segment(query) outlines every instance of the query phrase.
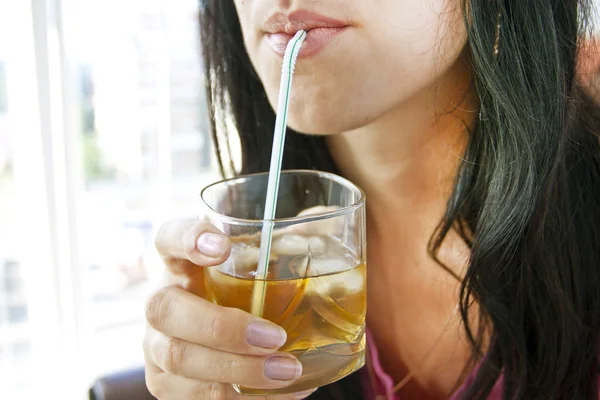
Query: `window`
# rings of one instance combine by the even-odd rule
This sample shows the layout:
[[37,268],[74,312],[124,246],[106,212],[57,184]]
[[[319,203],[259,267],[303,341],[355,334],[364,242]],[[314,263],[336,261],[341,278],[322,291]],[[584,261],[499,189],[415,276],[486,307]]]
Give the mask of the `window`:
[[83,398],[90,383],[99,375],[143,363],[141,343],[145,326],[144,305],[147,296],[156,286],[163,267],[153,248],[153,237],[160,224],[170,217],[196,216],[199,189],[218,178],[211,153],[196,22],[197,1],[63,1],[0,3],[0,200],[0,398],[30,399],[54,389],[65,398]]
[[0,114],[6,114],[8,110],[8,101],[7,88],[6,75],[6,71],[4,63],[0,59]]

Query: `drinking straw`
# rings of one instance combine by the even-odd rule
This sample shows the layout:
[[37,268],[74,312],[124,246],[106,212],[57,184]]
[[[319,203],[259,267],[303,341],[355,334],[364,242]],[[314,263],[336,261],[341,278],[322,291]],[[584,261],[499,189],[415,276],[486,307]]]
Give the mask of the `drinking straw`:
[[281,169],[287,122],[287,116],[293,75],[296,61],[302,45],[307,35],[306,31],[300,30],[295,35],[287,44],[282,67],[282,71],[274,134],[274,138],[270,166],[261,237],[259,257],[253,292],[252,305],[252,314],[262,317],[264,309],[264,304],[267,285],[266,284],[272,239],[273,227],[273,220],[275,219]]

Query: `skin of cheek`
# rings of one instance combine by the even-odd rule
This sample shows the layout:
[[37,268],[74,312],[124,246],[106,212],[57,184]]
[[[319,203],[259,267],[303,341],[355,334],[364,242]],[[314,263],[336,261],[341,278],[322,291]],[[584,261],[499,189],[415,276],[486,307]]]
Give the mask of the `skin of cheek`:
[[[293,8],[302,8],[348,22],[350,26],[334,39],[319,53],[309,58],[298,60],[294,77],[288,125],[296,130],[306,133],[333,134],[360,128],[413,100],[425,91],[433,89],[458,60],[467,40],[459,0],[408,0],[400,2],[396,0],[350,0],[324,1],[293,2]],[[282,59],[270,47],[263,35],[263,25],[280,3],[273,0],[237,1],[236,5],[244,36],[244,42],[254,67],[263,84],[272,107],[276,109],[281,73]]]

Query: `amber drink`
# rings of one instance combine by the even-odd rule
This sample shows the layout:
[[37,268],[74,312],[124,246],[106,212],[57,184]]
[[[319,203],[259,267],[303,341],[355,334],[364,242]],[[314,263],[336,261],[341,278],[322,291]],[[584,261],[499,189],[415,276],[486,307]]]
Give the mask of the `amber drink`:
[[281,326],[287,331],[288,338],[281,350],[294,355],[303,365],[303,375],[290,386],[279,390],[264,390],[234,386],[241,394],[254,395],[297,392],[326,385],[344,377],[363,366],[365,349],[364,326],[366,311],[366,261],[364,196],[360,190],[349,182],[334,175],[315,171],[283,171],[278,207],[281,213],[273,222],[274,230],[266,279],[258,279],[257,271],[262,223],[260,216],[266,188],[266,174],[252,175],[214,184],[203,191],[203,200],[208,210],[208,219],[233,239],[232,256],[224,264],[204,270],[206,297],[217,304],[252,312],[258,287],[262,292],[261,316]]

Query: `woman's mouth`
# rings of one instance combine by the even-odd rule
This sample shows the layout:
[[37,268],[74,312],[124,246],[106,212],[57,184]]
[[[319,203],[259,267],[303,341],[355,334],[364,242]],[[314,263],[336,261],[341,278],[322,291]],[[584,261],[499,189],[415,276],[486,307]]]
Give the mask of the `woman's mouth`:
[[299,57],[304,58],[312,56],[316,54],[326,47],[334,38],[349,27],[348,23],[307,11],[297,11],[289,15],[282,14],[276,14],[271,17],[265,25],[265,37],[268,43],[278,56],[283,57],[288,43],[297,31],[302,30],[307,31],[307,36],[300,52]]

